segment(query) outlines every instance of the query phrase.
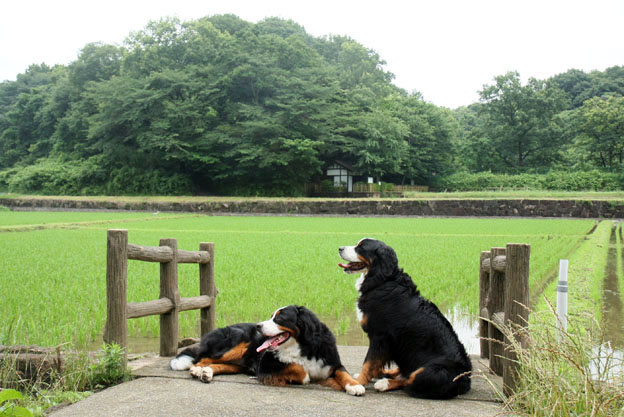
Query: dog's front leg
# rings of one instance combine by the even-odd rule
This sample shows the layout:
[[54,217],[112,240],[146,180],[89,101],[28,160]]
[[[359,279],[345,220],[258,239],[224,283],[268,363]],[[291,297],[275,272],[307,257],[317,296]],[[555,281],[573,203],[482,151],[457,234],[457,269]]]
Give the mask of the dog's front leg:
[[365,389],[363,385],[358,383],[346,370],[342,365],[340,368],[335,371],[334,376],[335,380],[338,384],[341,390],[346,391],[348,394],[356,396],[361,396],[365,394]]
[[383,349],[379,348],[384,345],[380,343],[375,343],[371,340],[370,346],[360,373],[357,377],[358,384],[367,385],[372,378],[376,378],[383,374],[384,368],[388,360],[388,356]]

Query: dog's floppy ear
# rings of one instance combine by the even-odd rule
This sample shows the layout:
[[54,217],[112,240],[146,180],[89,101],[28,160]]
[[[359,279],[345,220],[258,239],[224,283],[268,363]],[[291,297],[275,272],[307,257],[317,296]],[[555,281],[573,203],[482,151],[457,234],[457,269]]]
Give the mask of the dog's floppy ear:
[[296,325],[299,332],[297,336],[301,336],[312,330],[317,326],[318,320],[312,311],[303,306],[297,306],[297,316]]
[[385,245],[378,248],[375,253],[376,256],[374,261],[373,266],[376,269],[377,273],[384,277],[389,277],[393,275],[398,268],[398,261],[397,256],[395,252],[391,247]]

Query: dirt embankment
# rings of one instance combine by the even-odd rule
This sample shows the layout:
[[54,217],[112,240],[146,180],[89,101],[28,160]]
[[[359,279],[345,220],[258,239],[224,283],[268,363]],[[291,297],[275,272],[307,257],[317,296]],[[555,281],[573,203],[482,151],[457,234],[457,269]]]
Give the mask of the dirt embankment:
[[195,199],[188,201],[140,200],[132,199],[127,200],[86,199],[68,197],[64,198],[0,198],[0,205],[16,210],[118,210],[180,212],[215,214],[328,215],[399,216],[474,216],[485,217],[492,216],[525,217],[592,218],[624,218],[624,202],[604,201],[600,200],[588,201],[562,200],[514,199],[487,200],[471,199],[441,200],[387,199],[291,199],[243,200],[231,199]]

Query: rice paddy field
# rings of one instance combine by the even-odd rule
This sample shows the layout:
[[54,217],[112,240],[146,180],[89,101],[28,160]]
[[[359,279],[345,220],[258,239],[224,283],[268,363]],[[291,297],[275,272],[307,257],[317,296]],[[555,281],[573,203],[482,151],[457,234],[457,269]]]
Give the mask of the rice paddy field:
[[[303,304],[316,312],[335,331],[340,343],[357,343],[357,339],[341,340],[340,335],[355,332],[362,336],[353,310],[357,295],[354,285],[355,276],[344,274],[338,266],[338,246],[355,244],[361,237],[372,237],[385,241],[397,251],[400,264],[412,277],[423,295],[431,299],[445,312],[477,315],[479,278],[479,252],[508,243],[529,243],[531,247],[531,291],[544,287],[544,283],[555,274],[559,261],[574,252],[595,224],[591,220],[414,218],[250,217],[98,212],[0,212],[0,344],[31,344],[54,346],[68,342],[80,348],[101,344],[106,315],[106,229],[120,228],[129,230],[129,243],[158,247],[160,238],[178,238],[178,249],[198,250],[200,242],[215,242],[215,280],[219,292],[216,309],[218,327],[237,322],[265,320],[277,308],[289,304]],[[129,260],[128,273],[128,302],[146,301],[159,298],[159,264]],[[178,271],[181,297],[199,295],[198,266],[180,263]],[[130,338],[153,340],[159,333],[158,316],[129,320]],[[188,311],[180,315],[180,337],[199,335],[199,311]]]

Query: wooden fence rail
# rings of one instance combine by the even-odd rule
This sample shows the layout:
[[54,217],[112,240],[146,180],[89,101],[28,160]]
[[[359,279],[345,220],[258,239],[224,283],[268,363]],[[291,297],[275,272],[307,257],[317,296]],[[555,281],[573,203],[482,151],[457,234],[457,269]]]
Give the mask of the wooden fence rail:
[[507,348],[510,344],[501,330],[504,326],[511,330],[513,334],[523,346],[526,342],[526,329],[528,325],[529,311],[529,274],[530,244],[507,244],[506,248],[493,248],[489,251],[481,252],[480,261],[480,349],[482,358],[488,358],[490,362],[490,369],[496,374],[503,377],[503,387],[505,394],[509,395],[514,391],[517,368],[517,359],[513,349]]
[[[107,239],[107,318],[104,336],[105,343],[116,343],[126,349],[128,341],[127,319],[160,314],[160,356],[175,356],[177,352],[178,328],[178,313],[182,311],[200,309],[201,335],[215,329],[215,303],[217,292],[214,281],[214,243],[200,243],[200,251],[187,251],[177,249],[177,239],[161,239],[159,247],[141,246],[128,243],[128,230],[108,230]],[[144,302],[127,302],[127,265],[129,259],[160,263],[160,299]],[[199,263],[200,296],[181,299],[178,288],[178,276],[177,263]]]

